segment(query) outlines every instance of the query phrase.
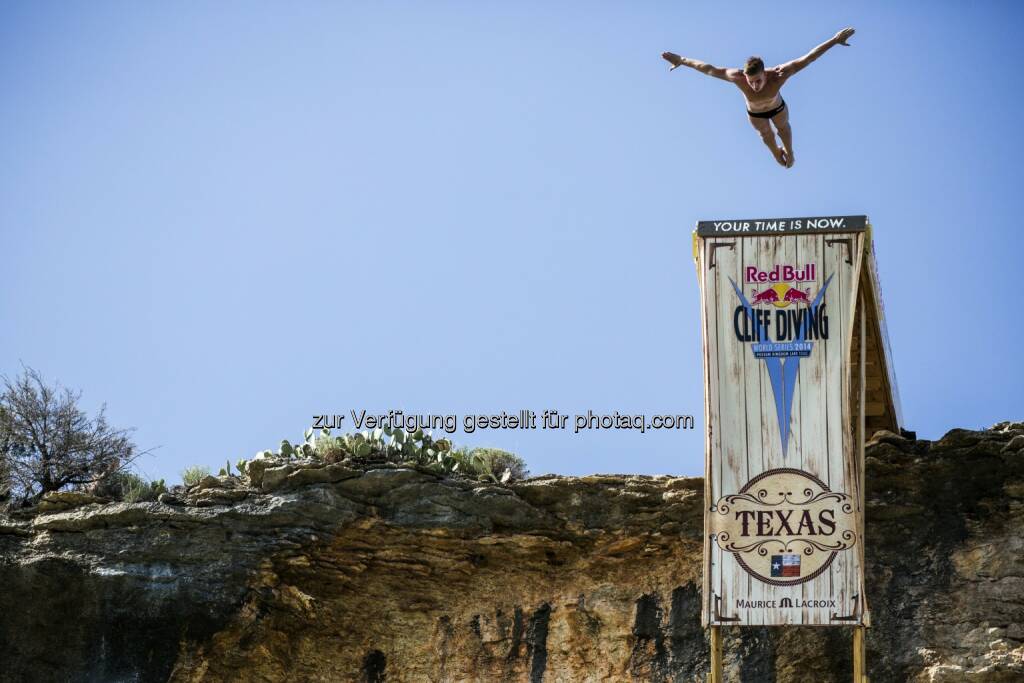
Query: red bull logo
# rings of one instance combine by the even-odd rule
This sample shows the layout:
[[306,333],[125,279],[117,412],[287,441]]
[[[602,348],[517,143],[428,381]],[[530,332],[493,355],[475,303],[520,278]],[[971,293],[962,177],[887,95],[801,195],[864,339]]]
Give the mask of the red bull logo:
[[745,266],[745,283],[754,284],[795,282],[799,283],[816,281],[816,264],[812,263],[801,267],[790,265],[775,265],[771,270],[763,271],[755,266]]
[[750,304],[754,306],[771,304],[778,308],[784,308],[792,304],[798,304],[811,305],[810,289],[802,289],[786,284],[777,284],[759,291],[755,288],[751,290]]

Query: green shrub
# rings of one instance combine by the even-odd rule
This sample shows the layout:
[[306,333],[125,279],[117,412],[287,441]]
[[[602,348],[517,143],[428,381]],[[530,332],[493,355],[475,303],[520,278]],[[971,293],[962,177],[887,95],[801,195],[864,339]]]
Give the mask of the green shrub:
[[478,459],[483,474],[489,474],[503,481],[524,479],[530,474],[523,459],[513,453],[495,448],[475,448],[469,454]]
[[314,447],[314,457],[315,457],[327,463],[334,463],[342,460],[349,455],[342,443],[336,438],[329,438],[329,432],[327,438],[319,438],[315,440]]
[[452,451],[451,457],[458,465],[452,471],[480,480],[498,483],[506,483],[510,481],[524,478],[529,475],[524,461],[513,453],[493,448],[472,448],[462,447]]
[[197,483],[205,477],[210,475],[210,471],[208,467],[198,465],[187,468],[181,472],[182,481],[186,487],[191,486]]
[[148,481],[139,476],[132,473],[125,473],[122,478],[121,486],[122,490],[121,498],[126,502],[130,503],[152,501],[156,500],[160,494],[166,492],[167,490],[164,480]]
[[140,502],[156,500],[159,494],[167,490],[163,480],[153,481],[147,480],[138,474],[129,470],[122,470],[112,473],[100,480],[89,492],[102,497],[129,502]]
[[128,503],[140,502],[148,491],[148,484],[140,475],[130,473],[123,473],[120,478],[120,498]]

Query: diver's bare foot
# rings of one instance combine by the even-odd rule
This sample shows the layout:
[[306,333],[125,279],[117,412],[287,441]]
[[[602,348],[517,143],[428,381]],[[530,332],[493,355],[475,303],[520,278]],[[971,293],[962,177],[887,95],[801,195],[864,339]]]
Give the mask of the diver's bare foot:
[[794,156],[791,150],[785,150],[784,148],[783,153],[786,162],[785,164],[787,168],[792,168],[795,162]]
[[778,163],[784,167],[788,167],[787,165],[787,161],[784,150],[777,148],[773,148],[772,151],[773,155]]

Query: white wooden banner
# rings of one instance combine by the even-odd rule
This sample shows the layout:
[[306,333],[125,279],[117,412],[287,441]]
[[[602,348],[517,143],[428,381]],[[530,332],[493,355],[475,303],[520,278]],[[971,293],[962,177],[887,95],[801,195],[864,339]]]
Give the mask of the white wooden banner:
[[861,488],[856,407],[851,350],[859,280],[867,235],[864,217],[847,220],[830,231],[794,228],[793,218],[782,233],[759,230],[726,232],[703,223],[695,238],[695,254],[701,283],[706,394],[704,625],[857,625],[865,622]]

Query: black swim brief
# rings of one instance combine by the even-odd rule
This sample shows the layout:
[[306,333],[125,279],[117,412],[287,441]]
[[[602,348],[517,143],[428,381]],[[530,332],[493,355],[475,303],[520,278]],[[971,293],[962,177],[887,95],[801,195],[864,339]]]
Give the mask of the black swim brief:
[[775,108],[768,111],[760,112],[752,112],[748,110],[748,113],[751,117],[758,118],[770,119],[784,110],[786,105],[780,96],[780,104]]

